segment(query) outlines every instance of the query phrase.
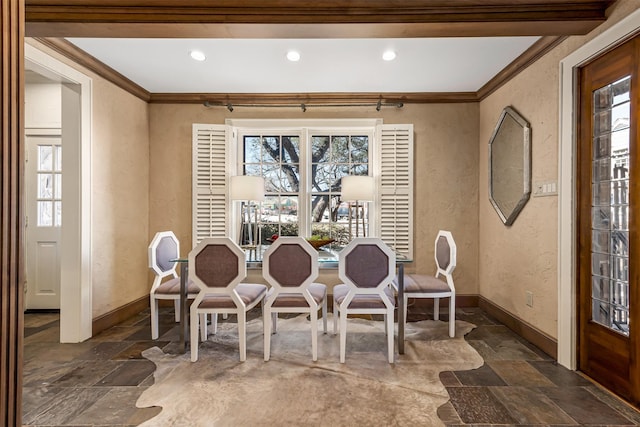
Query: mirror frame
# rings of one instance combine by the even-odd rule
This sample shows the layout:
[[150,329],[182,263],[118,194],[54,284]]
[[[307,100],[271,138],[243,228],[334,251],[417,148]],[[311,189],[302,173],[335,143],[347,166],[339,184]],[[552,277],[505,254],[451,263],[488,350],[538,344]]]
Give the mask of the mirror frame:
[[[514,221],[529,199],[531,192],[531,128],[529,122],[520,115],[516,110],[511,107],[505,107],[501,114],[499,119],[489,141],[489,199],[494,208],[505,225],[510,226]],[[500,134],[504,121],[508,116],[517,122],[522,128],[522,139],[519,141],[513,141],[513,143],[518,143],[523,145],[523,157],[522,196],[511,212],[503,212],[494,198],[494,191],[493,180],[495,173],[493,169],[493,148],[494,142]]]

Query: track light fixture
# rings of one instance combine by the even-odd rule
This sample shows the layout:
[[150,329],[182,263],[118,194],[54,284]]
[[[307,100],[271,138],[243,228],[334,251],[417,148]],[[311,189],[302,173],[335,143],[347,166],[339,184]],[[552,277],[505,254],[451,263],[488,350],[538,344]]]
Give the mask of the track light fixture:
[[300,108],[305,113],[309,107],[313,108],[318,107],[328,108],[335,107],[375,107],[376,111],[380,111],[384,107],[388,107],[403,108],[404,104],[401,102],[385,102],[380,99],[375,103],[327,103],[309,104],[305,103],[273,104],[265,104],[257,103],[253,104],[249,103],[238,103],[234,104],[230,102],[203,101],[203,105],[208,108],[215,107],[226,107],[229,112],[233,112],[235,107],[271,108],[289,108],[296,107]]

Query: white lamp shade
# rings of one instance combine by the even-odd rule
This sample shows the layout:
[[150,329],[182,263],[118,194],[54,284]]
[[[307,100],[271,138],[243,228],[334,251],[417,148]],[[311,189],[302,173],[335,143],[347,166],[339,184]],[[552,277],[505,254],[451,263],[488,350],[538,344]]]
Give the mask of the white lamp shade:
[[265,200],[265,183],[263,177],[242,175],[240,176],[230,176],[230,196],[232,200],[261,201]]
[[341,181],[341,199],[344,201],[373,201],[375,192],[374,178],[369,176],[344,176]]

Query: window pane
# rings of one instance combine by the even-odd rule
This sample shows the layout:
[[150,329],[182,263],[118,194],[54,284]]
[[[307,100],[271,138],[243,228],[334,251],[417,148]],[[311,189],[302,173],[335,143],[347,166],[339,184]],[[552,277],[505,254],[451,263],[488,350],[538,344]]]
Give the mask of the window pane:
[[344,166],[340,166],[329,163],[317,165],[314,172],[312,172],[312,191],[322,192],[339,191],[340,189],[340,181],[342,177],[348,175],[348,169]]
[[37,197],[41,199],[47,199],[53,197],[53,178],[52,174],[48,174],[38,173],[38,193]]
[[298,192],[299,188],[300,176],[299,165],[295,164],[283,164],[280,170],[280,187],[282,192]]
[[264,165],[262,171],[262,175],[265,180],[265,189],[267,193],[278,193],[282,190],[280,176],[280,168],[276,165]]
[[54,196],[57,200],[62,198],[62,194],[61,192],[62,188],[61,184],[62,174],[58,173],[54,175],[55,179],[54,190]]
[[52,202],[48,201],[37,201],[38,218],[37,225],[41,227],[49,227],[53,225],[52,214]]
[[262,158],[261,154],[261,150],[260,137],[256,136],[249,136],[244,138],[244,161],[247,163],[260,163]]
[[282,136],[282,151],[283,163],[300,163],[300,141],[298,136]]
[[53,147],[49,145],[38,145],[38,171],[53,171]]
[[62,148],[60,145],[56,145],[55,148],[55,171],[62,171]]
[[351,139],[352,146],[351,149],[351,161],[355,163],[368,163],[368,147],[369,141],[367,136],[353,136]]
[[351,175],[356,175],[367,176],[368,174],[368,165],[366,164],[353,164],[351,168]]
[[57,200],[54,204],[55,221],[54,224],[56,227],[60,227],[62,222],[62,202],[58,201]]
[[629,240],[627,231],[619,231],[615,230],[611,232],[611,253],[615,255],[624,256],[629,256],[629,248],[628,244]]
[[593,139],[594,153],[594,159],[607,158],[610,156],[611,150],[611,134],[606,134]]
[[329,136],[312,136],[311,139],[312,159],[312,163],[317,163],[327,161],[329,160],[330,147]]
[[610,299],[610,279],[599,276],[593,276],[592,281],[592,298],[607,301]]
[[262,204],[262,223],[261,225],[263,241],[267,242],[278,236],[294,236],[298,235],[299,226],[298,215],[298,197],[283,197],[277,196],[275,197],[267,197]]
[[608,181],[613,178],[613,171],[612,173],[610,158],[606,158],[593,162],[593,175],[592,180],[593,182]]
[[610,307],[608,303],[594,299],[593,298],[592,316],[592,320],[595,322],[610,328]]
[[279,163],[281,160],[280,141],[280,137],[274,136],[265,136],[262,140],[263,153],[262,160],[263,163]]
[[349,149],[348,142],[349,138],[346,136],[333,136],[331,144],[331,162],[336,163],[349,163]]

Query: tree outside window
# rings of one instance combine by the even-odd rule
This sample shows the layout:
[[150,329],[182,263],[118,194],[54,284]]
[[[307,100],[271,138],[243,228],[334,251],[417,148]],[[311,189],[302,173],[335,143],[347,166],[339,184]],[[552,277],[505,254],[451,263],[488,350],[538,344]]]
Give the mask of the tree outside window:
[[[323,133],[314,133],[306,140],[298,135],[274,134],[264,135],[246,135],[243,139],[244,156],[243,169],[245,174],[265,177],[266,199],[260,206],[260,223],[262,242],[268,242],[278,236],[297,235],[311,223],[311,235],[335,239],[333,246],[345,246],[350,238],[350,228],[355,226],[350,219],[353,212],[349,205],[340,200],[341,178],[348,175],[367,175],[369,171],[369,135],[343,133],[339,134]],[[300,218],[299,213],[300,202],[311,204],[305,211],[309,213],[309,218]],[[306,144],[306,158],[301,158],[301,144]],[[366,208],[361,207],[360,217],[368,218]],[[302,176],[309,176],[309,181],[301,191],[303,184]]]

